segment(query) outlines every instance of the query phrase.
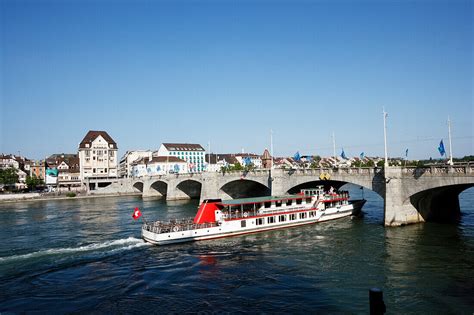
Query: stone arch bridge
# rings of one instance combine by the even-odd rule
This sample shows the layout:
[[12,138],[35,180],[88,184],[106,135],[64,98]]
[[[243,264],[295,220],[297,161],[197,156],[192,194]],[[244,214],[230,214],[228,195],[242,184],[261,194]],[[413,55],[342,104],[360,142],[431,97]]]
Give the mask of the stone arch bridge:
[[297,192],[302,188],[313,187],[317,185],[333,186],[337,188],[347,183],[352,183],[374,191],[384,199],[384,222],[386,226],[396,226],[433,220],[441,221],[454,220],[460,216],[460,210],[458,196],[460,192],[474,185],[474,169],[469,165],[463,166],[441,166],[422,168],[403,167],[375,168],[333,168],[286,170],[280,169],[243,172],[184,174],[177,174],[147,177],[122,179],[103,189],[103,193],[124,192],[140,192],[143,197],[161,197],[167,200],[219,198],[226,199],[271,195],[284,195]]

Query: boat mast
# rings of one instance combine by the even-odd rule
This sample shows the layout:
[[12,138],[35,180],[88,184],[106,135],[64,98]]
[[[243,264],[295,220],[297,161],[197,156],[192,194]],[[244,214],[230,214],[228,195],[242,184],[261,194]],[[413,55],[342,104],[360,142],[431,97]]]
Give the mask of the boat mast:
[[450,154],[449,163],[449,165],[453,165],[453,160],[452,149],[451,132],[451,123],[449,115],[448,117],[448,122],[447,120],[448,126],[449,143]]
[[383,113],[384,127],[384,147],[385,161],[384,165],[386,169],[388,166],[388,161],[387,144],[387,139],[386,134],[387,130],[386,125],[386,119],[388,115],[385,111],[384,107],[383,109]]

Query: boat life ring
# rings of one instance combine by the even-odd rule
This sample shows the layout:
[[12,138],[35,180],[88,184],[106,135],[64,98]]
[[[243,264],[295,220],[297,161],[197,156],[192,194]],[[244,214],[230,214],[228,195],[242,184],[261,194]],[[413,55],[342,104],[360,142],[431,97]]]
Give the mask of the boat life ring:
[[246,212],[244,212],[243,215],[244,218],[247,218],[248,217],[248,213]]
[[179,231],[179,227],[178,226],[174,226],[173,229],[174,232],[178,232]]

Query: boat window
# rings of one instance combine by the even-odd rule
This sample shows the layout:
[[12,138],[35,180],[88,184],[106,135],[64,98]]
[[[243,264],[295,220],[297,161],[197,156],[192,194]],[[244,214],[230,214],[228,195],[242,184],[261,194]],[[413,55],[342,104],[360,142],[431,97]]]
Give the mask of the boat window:
[[311,198],[306,198],[306,203],[311,203]]
[[286,215],[280,215],[279,218],[279,222],[283,222],[286,221]]
[[309,213],[309,217],[314,217],[315,215],[315,211],[310,211]]
[[268,217],[267,219],[267,223],[271,224],[269,223],[275,223],[275,217]]
[[271,204],[271,202],[265,202],[264,204],[265,208],[270,208]]
[[242,220],[241,223],[241,228],[245,228],[246,226],[246,220]]
[[306,212],[302,212],[302,214],[301,212],[299,216],[300,218],[301,219],[305,219],[307,217],[307,213]]
[[282,203],[281,199],[280,201],[276,201],[275,203],[276,207],[281,207]]
[[296,214],[290,214],[289,216],[289,220],[295,220],[296,218]]
[[291,206],[292,202],[291,198],[290,200],[287,200],[286,203],[287,206]]
[[264,224],[263,219],[264,218],[259,218],[257,219],[256,220],[256,225],[263,225]]
[[302,205],[302,199],[296,199],[296,204],[300,205],[301,203]]

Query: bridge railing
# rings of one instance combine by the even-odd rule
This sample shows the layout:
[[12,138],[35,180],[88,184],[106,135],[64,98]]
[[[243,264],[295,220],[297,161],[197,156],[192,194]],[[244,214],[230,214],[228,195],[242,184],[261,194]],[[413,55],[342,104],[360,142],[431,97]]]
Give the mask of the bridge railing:
[[372,175],[376,174],[383,173],[383,169],[381,168],[364,167],[356,168],[352,168],[346,167],[348,168],[327,168],[305,169],[294,169],[284,170],[292,174],[318,175],[327,174],[332,175],[336,174],[351,175],[351,174],[358,175]]
[[435,166],[435,165],[424,167],[406,167],[402,168],[402,174],[410,176],[440,176],[445,174],[458,175],[466,175],[474,173],[473,168],[469,165],[453,165],[455,166],[443,165]]
[[268,169],[254,169],[256,170],[243,171],[245,170],[236,171],[232,171],[218,172],[221,174],[225,176],[226,175],[232,176],[249,175],[258,175],[256,176],[267,175],[267,177],[270,173],[270,170]]

